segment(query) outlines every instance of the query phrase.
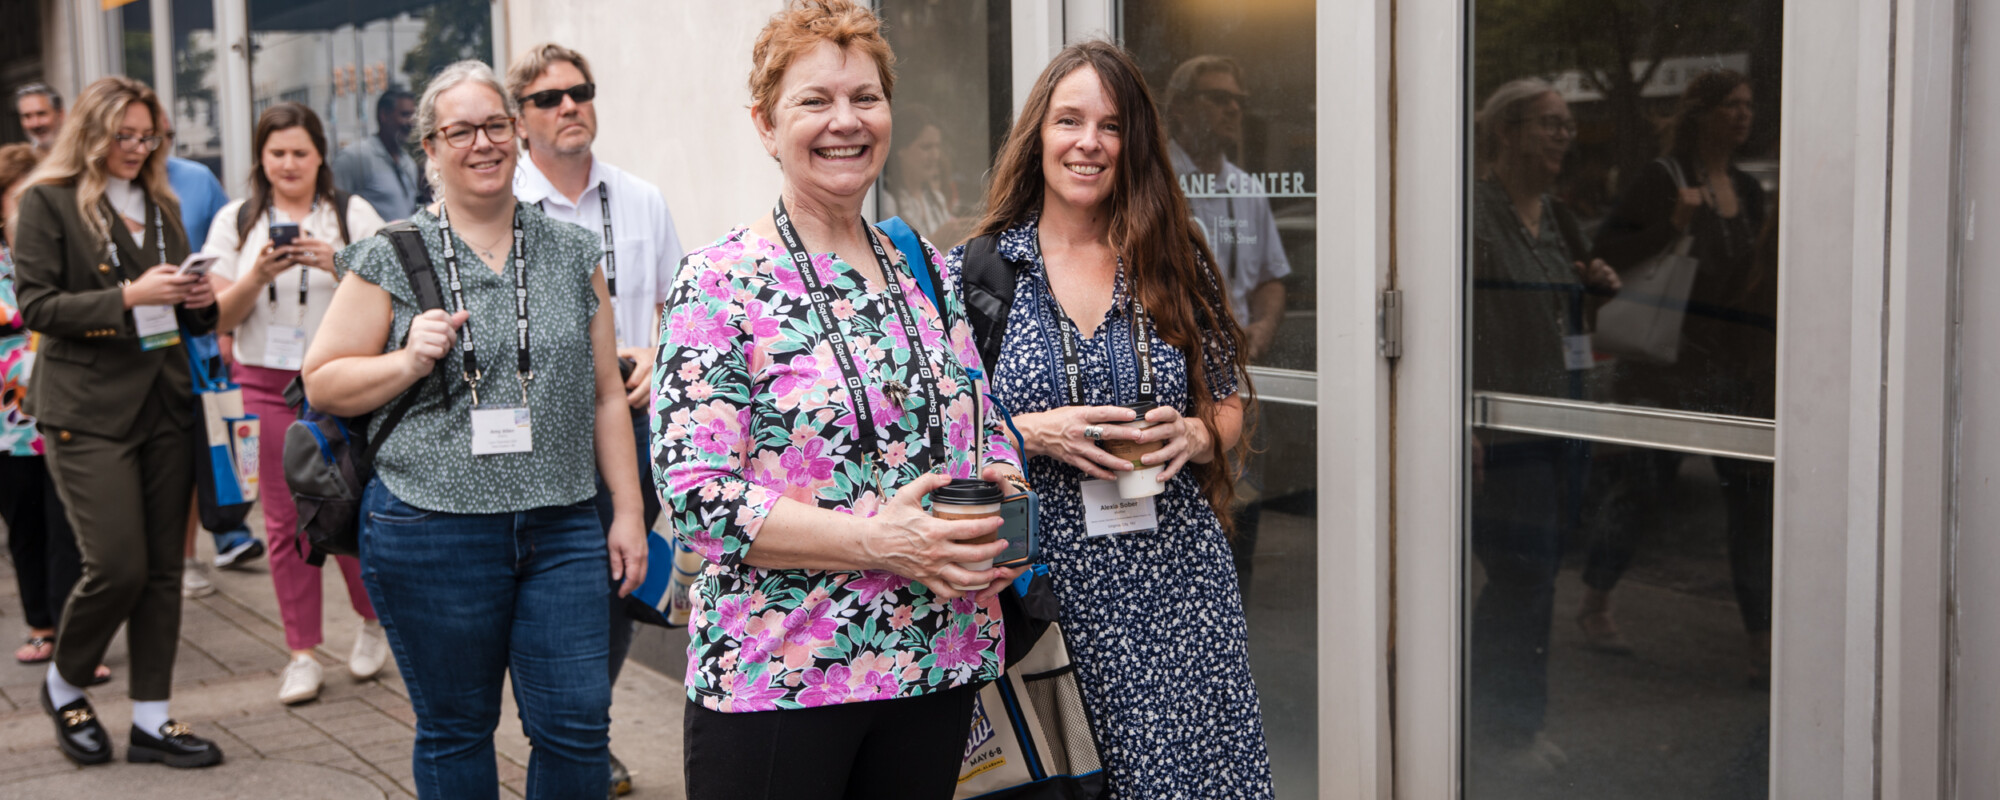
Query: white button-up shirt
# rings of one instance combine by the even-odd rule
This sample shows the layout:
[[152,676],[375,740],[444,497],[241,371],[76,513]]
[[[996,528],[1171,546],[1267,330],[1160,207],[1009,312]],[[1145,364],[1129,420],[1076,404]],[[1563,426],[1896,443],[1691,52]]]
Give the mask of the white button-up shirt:
[[585,191],[574,204],[556,189],[525,151],[518,160],[514,189],[518,202],[539,204],[550,218],[583,226],[602,242],[603,224],[599,186],[609,190],[616,263],[617,296],[613,299],[619,347],[653,347],[657,345],[657,307],[665,302],[677,265],[685,255],[663,195],[656,186],[594,158]]

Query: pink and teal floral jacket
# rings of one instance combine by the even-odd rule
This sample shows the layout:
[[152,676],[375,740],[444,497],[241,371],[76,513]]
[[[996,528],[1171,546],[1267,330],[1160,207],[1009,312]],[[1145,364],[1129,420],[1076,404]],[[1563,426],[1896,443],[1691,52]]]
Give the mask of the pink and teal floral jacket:
[[[999,677],[1004,648],[998,602],[939,601],[927,587],[888,572],[756,568],[742,562],[765,519],[781,498],[870,517],[896,489],[921,474],[930,440],[908,332],[899,322],[887,291],[868,292],[860,273],[826,253],[814,254],[813,267],[837,297],[830,307],[850,345],[879,429],[880,453],[861,453],[855,408],[824,331],[782,246],[740,228],[681,262],[663,317],[654,383],[652,457],[664,508],[677,534],[709,563],[695,586],[686,684],[692,700],[724,713],[796,708],[914,696]],[[957,275],[945,272],[941,256],[925,242],[926,252],[941,276],[950,332],[902,263],[896,275],[914,311],[940,387],[948,448],[937,466],[956,478],[976,476],[974,402],[985,404],[980,416],[986,460],[1019,466],[1019,457],[967,375],[980,359],[959,301]],[[893,381],[912,388],[900,409],[882,389]]]

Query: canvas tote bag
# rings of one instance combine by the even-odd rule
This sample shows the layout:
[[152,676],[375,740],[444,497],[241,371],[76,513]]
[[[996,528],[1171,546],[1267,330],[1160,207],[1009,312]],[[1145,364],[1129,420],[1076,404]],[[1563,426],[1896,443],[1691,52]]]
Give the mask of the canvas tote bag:
[[[1615,297],[1598,309],[1592,347],[1598,352],[1647,363],[1670,365],[1677,361],[1684,316],[1699,263],[1689,255],[1693,240],[1692,233],[1683,233],[1662,253],[1621,274],[1622,287]],[[1667,169],[1677,188],[1686,189],[1686,182],[1676,162],[1667,157],[1658,161]]]

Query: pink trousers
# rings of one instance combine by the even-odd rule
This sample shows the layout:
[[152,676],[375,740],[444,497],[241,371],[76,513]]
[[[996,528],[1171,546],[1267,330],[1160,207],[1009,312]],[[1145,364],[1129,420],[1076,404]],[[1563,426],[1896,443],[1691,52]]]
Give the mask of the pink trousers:
[[[289,648],[296,651],[312,649],[322,643],[322,579],[320,570],[305,563],[296,529],[297,512],[283,475],[283,445],[286,432],[296,416],[283,400],[283,390],[299,372],[238,364],[233,367],[233,375],[242,388],[246,412],[260,418],[259,455],[259,491],[269,548],[269,566]],[[365,619],[377,618],[360,575],[358,559],[336,556],[354,610]]]

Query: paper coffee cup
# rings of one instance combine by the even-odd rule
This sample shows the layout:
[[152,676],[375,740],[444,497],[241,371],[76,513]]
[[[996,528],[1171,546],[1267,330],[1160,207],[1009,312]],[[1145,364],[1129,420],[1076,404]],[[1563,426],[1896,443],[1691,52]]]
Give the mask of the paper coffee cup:
[[[1142,463],[1142,457],[1164,448],[1166,442],[1158,441],[1144,444],[1121,439],[1117,440],[1108,439],[1100,442],[1099,446],[1116,456],[1129,462],[1133,467],[1132,471],[1118,473],[1116,482],[1121,499],[1136,499],[1160,494],[1165,486],[1157,478],[1164,466],[1158,465],[1148,466]],[[1145,415],[1158,406],[1153,403],[1137,403],[1124,406],[1138,417],[1131,422],[1111,424],[1135,430],[1144,430],[1155,425],[1145,419]]]
[[[1000,489],[987,481],[975,479],[955,479],[931,493],[932,513],[935,518],[950,520],[974,520],[997,516],[1004,496]],[[989,572],[993,566],[992,558],[975,562],[957,562],[957,566],[972,572]],[[997,532],[961,541],[967,544],[987,544],[997,540]],[[990,586],[990,581],[974,586],[950,584],[955,590],[968,592],[982,590]]]

